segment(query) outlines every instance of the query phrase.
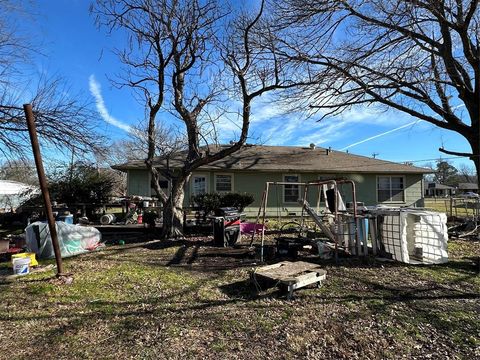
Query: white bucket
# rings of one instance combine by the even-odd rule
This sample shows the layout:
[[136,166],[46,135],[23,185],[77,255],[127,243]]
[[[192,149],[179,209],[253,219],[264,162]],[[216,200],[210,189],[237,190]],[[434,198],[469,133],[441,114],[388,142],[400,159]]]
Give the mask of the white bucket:
[[13,259],[13,271],[15,275],[24,275],[29,274],[30,270],[31,257],[27,257],[25,258],[19,258]]

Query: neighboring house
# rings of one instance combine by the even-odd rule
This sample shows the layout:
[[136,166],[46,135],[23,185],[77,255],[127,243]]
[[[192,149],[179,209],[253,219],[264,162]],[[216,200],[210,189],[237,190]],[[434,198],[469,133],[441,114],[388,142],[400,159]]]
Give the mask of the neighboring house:
[[[328,179],[347,178],[356,181],[357,200],[368,205],[382,204],[394,206],[423,206],[423,175],[432,170],[321,148],[280,146],[246,145],[231,156],[201,167],[195,171],[185,189],[185,206],[189,206],[192,195],[208,192],[227,192],[250,193],[254,195],[256,201],[246,209],[247,215],[254,215],[258,210],[266,181],[287,182],[305,182]],[[300,213],[301,209],[296,200],[302,197],[303,189],[295,185],[271,187],[268,203],[268,211],[270,215]],[[127,172],[127,193],[131,195],[156,196],[151,186],[150,176],[143,161],[137,160],[114,166],[112,168]],[[180,168],[185,152],[170,155],[168,162],[170,169]],[[167,163],[166,158],[157,158],[155,164],[159,167],[165,167]],[[308,200],[315,205],[317,195],[311,190]],[[168,189],[168,181],[162,184],[163,189]]]
[[32,197],[40,193],[40,189],[38,187],[14,181],[6,180],[0,180],[0,212],[15,211],[18,207],[24,203]]
[[433,182],[425,182],[424,188],[425,190],[425,196],[438,197],[444,197],[451,196],[455,194],[455,187],[453,187]]
[[474,183],[459,183],[458,186],[459,193],[473,192],[478,193],[478,184]]

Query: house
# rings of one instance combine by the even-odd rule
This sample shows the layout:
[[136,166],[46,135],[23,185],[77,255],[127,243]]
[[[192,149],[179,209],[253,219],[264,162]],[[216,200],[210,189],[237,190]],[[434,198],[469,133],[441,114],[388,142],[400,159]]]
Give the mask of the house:
[[[305,182],[328,179],[343,178],[354,180],[356,184],[357,200],[367,205],[384,204],[394,206],[423,206],[423,175],[432,170],[322,148],[316,147],[313,144],[309,147],[246,145],[237,152],[228,157],[198,168],[193,174],[185,189],[185,206],[189,206],[192,195],[208,192],[228,192],[249,193],[254,195],[256,201],[245,210],[248,215],[255,215],[260,205],[262,193],[267,181],[286,182]],[[297,201],[303,193],[302,187],[295,185],[272,187],[268,202],[269,206],[267,210],[270,215],[300,214],[301,208]],[[127,193],[131,195],[154,196],[155,192],[151,187],[150,177],[143,160],[136,160],[112,167],[127,173]],[[169,156],[168,163],[170,169],[180,168],[185,152],[180,152]],[[155,166],[167,167],[167,158],[156,158]],[[313,192],[308,199],[312,204],[316,201]],[[168,181],[162,184],[163,189],[168,189]]]
[[478,184],[476,183],[459,183],[458,186],[459,193],[463,193],[472,192],[478,193]]
[[433,182],[425,182],[424,188],[425,190],[425,196],[438,197],[444,197],[451,196],[455,194],[455,187],[448,186],[446,185]]

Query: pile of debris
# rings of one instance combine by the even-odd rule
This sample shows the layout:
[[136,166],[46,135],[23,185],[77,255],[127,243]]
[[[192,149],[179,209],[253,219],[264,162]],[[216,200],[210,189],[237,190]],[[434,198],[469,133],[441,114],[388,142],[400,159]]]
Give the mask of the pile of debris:
[[[289,253],[302,245],[308,245],[318,249],[318,255],[324,259],[333,253],[337,260],[339,254],[367,257],[369,254],[410,264],[433,264],[444,263],[448,261],[447,247],[448,238],[447,225],[447,216],[443,213],[416,208],[393,208],[382,206],[365,206],[357,202],[355,184],[352,180],[342,180],[319,181],[297,184],[305,187],[303,198],[298,201],[302,206],[302,214],[299,226],[298,237],[294,239],[281,236],[277,237],[277,250]],[[269,187],[290,185],[292,183],[268,182],[258,214],[257,224],[262,216],[264,225]],[[319,229],[322,234],[314,239],[302,236],[306,228],[306,217],[310,218]],[[307,201],[308,188],[318,188],[317,211]],[[350,186],[349,192],[352,198],[350,202],[346,204],[338,188],[343,185]],[[260,234],[262,250],[264,243],[264,231]],[[319,209],[322,201],[324,208]]]

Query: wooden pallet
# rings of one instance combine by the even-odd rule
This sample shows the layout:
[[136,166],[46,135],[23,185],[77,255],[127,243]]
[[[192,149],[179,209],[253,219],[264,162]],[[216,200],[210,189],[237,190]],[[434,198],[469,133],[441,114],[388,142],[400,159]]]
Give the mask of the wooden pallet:
[[265,281],[277,284],[277,285],[286,287],[288,291],[288,299],[292,298],[294,290],[313,284],[320,286],[322,281],[326,279],[326,271],[320,268],[318,264],[316,264],[300,261],[293,262],[287,261],[282,262],[257,268],[252,275],[256,281]]

